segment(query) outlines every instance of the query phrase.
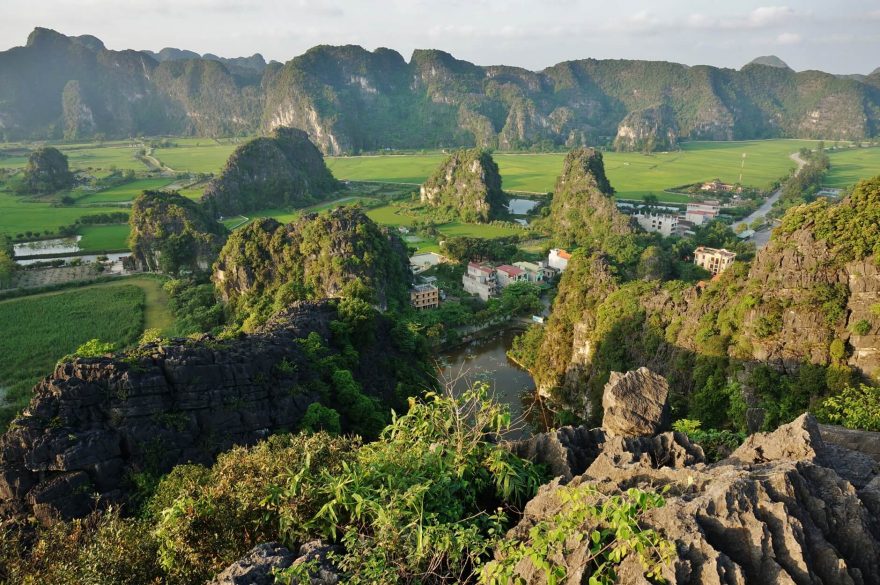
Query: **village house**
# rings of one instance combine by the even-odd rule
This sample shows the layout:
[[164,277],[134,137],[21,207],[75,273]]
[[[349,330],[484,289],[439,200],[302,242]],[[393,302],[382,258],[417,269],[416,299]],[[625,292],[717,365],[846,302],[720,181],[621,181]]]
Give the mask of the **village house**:
[[702,191],[719,192],[741,192],[742,188],[732,184],[726,184],[717,179],[702,184],[701,189]]
[[478,295],[482,300],[486,301],[497,294],[498,284],[495,269],[489,266],[483,265],[473,262],[469,262],[466,273],[462,277],[462,282],[464,290],[469,293]]
[[561,272],[564,272],[572,255],[563,249],[551,249],[548,256],[548,265],[553,268]]
[[528,275],[522,268],[504,264],[506,265],[501,265],[496,268],[496,276],[499,287],[504,288],[514,283],[528,281]]
[[666,214],[640,213],[632,215],[637,221],[641,228],[646,231],[658,233],[665,237],[677,234],[679,219],[678,215]]
[[448,260],[443,256],[434,252],[428,252],[426,253],[416,254],[410,258],[410,267],[413,273],[418,274]]
[[432,284],[415,284],[410,290],[410,294],[411,304],[415,309],[420,310],[439,307],[440,302],[439,297],[439,288]]
[[538,283],[543,282],[545,275],[545,267],[540,264],[524,261],[516,262],[512,265],[519,268],[524,271],[529,282]]
[[684,219],[689,222],[691,222],[696,226],[701,226],[714,220],[720,214],[720,204],[716,201],[706,201],[701,203],[688,203]]
[[732,264],[737,254],[724,249],[718,249],[700,246],[694,251],[694,263],[715,275],[722,273]]

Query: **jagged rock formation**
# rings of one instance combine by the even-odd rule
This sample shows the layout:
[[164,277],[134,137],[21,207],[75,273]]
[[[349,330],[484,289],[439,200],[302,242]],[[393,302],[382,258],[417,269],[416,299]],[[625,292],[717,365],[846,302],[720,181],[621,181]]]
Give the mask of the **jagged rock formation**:
[[71,187],[73,183],[73,176],[69,169],[67,156],[63,154],[58,150],[52,147],[42,147],[33,151],[29,156],[27,165],[24,172],[24,188],[28,193],[35,194],[53,193],[57,191]]
[[[205,136],[253,134],[287,125],[305,130],[324,153],[333,154],[390,148],[432,148],[473,145],[506,149],[536,146],[577,147],[615,135],[626,116],[668,104],[674,120],[661,128],[677,128],[677,135],[690,139],[744,139],[782,137],[859,139],[875,135],[880,121],[880,85],[872,75],[863,80],[814,71],[799,72],[752,63],[738,71],[707,66],[690,67],[666,62],[585,59],[560,63],[537,73],[509,66],[480,67],[437,50],[415,50],[408,63],[399,53],[383,47],[371,52],[357,46],[318,46],[284,64],[266,62],[260,57],[226,59],[168,48],[158,53],[108,50],[94,37],[68,37],[47,29],[35,29],[26,45],[0,53],[0,137],[4,139],[58,137],[76,125],[83,138],[99,133],[109,136],[192,134]],[[62,94],[70,81],[80,82],[79,106],[63,108]]]
[[420,188],[420,201],[436,208],[450,211],[466,222],[488,222],[504,214],[507,198],[502,189],[502,181],[497,165],[489,152],[478,149],[460,150],[450,155],[426,181]]
[[[100,358],[79,358],[61,364],[34,388],[34,399],[0,441],[0,515],[32,514],[45,523],[57,517],[82,517],[94,508],[94,496],[103,504],[124,500],[131,486],[130,475],[141,472],[163,473],[181,462],[210,463],[215,456],[235,445],[251,444],[273,432],[294,429],[310,404],[321,399],[322,368],[301,340],[317,336],[330,356],[348,346],[346,355],[352,375],[365,394],[376,397],[390,407],[398,402],[397,383],[428,384],[425,369],[418,373],[421,355],[413,349],[400,349],[392,330],[395,324],[378,314],[374,317],[372,339],[358,346],[353,364],[349,341],[338,339],[331,323],[340,318],[332,301],[294,304],[257,332],[232,339],[204,337],[199,340],[180,339],[145,345],[131,352]],[[420,383],[401,374],[404,370],[422,376]]]
[[129,242],[134,260],[139,269],[176,274],[182,270],[196,272],[209,270],[228,234],[226,228],[207,214],[197,203],[175,192],[145,191],[133,201],[129,222],[131,229]]
[[631,112],[620,122],[614,142],[614,148],[619,151],[638,151],[647,152],[675,150],[678,146],[678,128],[674,113],[668,105],[662,105]]
[[220,295],[234,313],[252,317],[272,313],[272,307],[284,306],[292,300],[345,296],[349,294],[368,297],[368,301],[381,308],[399,308],[408,304],[411,278],[406,247],[396,233],[377,225],[357,207],[339,207],[326,214],[307,214],[287,226],[273,219],[261,219],[233,233],[222,250],[214,268],[213,280]]
[[[781,400],[756,394],[781,388],[779,380],[768,381],[767,370],[774,376],[802,376],[796,384],[804,410],[811,396],[821,396],[853,379],[851,370],[874,378],[880,371],[880,331],[872,308],[880,301],[880,275],[873,253],[880,240],[873,226],[880,218],[880,178],[860,183],[846,200],[835,206],[820,202],[789,211],[767,247],[760,251],[750,267],[738,263],[705,287],[655,282],[622,282],[602,256],[576,252],[562,281],[544,336],[535,377],[541,391],[556,397],[579,413],[596,413],[609,371],[645,366],[668,377],[680,409],[707,381],[697,373],[697,363],[713,363],[718,376],[738,382],[748,407],[773,406]],[[762,419],[761,411],[755,411],[750,427],[775,426],[779,419]],[[722,400],[717,407],[723,412],[727,404]]]
[[618,211],[612,196],[613,190],[606,176],[601,152],[591,148],[578,148],[569,152],[564,161],[562,173],[557,180],[552,199],[548,224],[552,226],[554,240],[561,246],[589,246],[601,249],[605,241],[615,236],[625,236],[639,231],[631,217]]
[[339,188],[339,184],[327,167],[320,152],[311,142],[305,132],[290,128],[276,128],[270,137],[256,138],[237,148],[229,158],[219,178],[212,180],[205,191],[201,201],[216,215],[232,216],[255,210],[277,207],[301,207],[309,203],[320,200]]
[[216,576],[208,585],[275,585],[276,581],[274,571],[305,563],[316,564],[314,568],[309,569],[311,585],[335,585],[340,582],[340,575],[328,558],[331,553],[341,552],[340,547],[326,544],[321,541],[313,541],[300,546],[298,557],[286,548],[274,542],[259,545],[253,549],[244,557]]
[[[676,584],[815,583],[875,583],[880,577],[880,465],[866,455],[824,442],[814,418],[807,414],[774,432],[753,435],[727,459],[713,465],[705,465],[701,449],[680,433],[666,433],[652,437],[617,437],[596,445],[595,434],[569,431],[567,435],[585,438],[586,443],[569,445],[572,450],[598,452],[583,473],[568,481],[563,477],[542,487],[525,508],[523,520],[507,534],[509,539],[529,540],[530,528],[564,510],[566,505],[558,496],[560,486],[592,485],[597,489],[596,502],[632,487],[654,490],[669,488],[664,506],[648,511],[641,524],[658,531],[675,545],[677,558],[663,570],[663,579]],[[552,561],[566,563],[566,584],[583,582],[588,539],[570,542],[568,554]],[[622,583],[648,583],[637,560],[631,556],[622,563],[617,574]],[[529,584],[547,583],[545,573],[527,557],[516,566],[516,575]],[[588,533],[594,528],[589,520],[580,532]]]
[[667,381],[663,377],[651,372],[648,368],[642,367],[637,370],[624,373],[612,372],[604,390],[602,402],[603,414],[602,427],[608,437],[629,436],[646,436],[654,435],[664,426],[668,424],[668,401],[669,389]]

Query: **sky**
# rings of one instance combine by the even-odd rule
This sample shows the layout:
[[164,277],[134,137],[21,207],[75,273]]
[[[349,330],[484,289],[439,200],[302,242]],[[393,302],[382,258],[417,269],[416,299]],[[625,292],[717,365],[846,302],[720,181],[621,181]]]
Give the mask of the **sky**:
[[876,0],[804,0],[768,5],[767,0],[726,2],[714,0],[441,0],[0,0],[0,50],[24,44],[29,32],[38,25],[70,35],[91,34],[103,40],[109,49],[159,49],[168,46],[231,57],[260,53],[268,60],[286,61],[319,44],[358,44],[367,48],[390,47],[408,58],[415,48],[436,48],[481,65],[506,64],[538,70],[564,60],[588,58],[616,58],[660,60],[738,68],[759,55],[776,54],[796,70],[815,69],[837,73],[868,73],[880,66],[880,3]]

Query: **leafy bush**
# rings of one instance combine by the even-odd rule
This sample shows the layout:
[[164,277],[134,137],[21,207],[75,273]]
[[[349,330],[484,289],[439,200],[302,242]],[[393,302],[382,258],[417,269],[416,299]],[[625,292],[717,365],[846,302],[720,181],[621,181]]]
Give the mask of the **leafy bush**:
[[869,334],[872,329],[872,323],[866,319],[862,319],[851,325],[851,330],[854,334],[862,336]]
[[714,429],[702,429],[700,420],[681,419],[674,422],[672,426],[673,430],[686,434],[690,440],[700,445],[703,449],[708,461],[714,462],[725,458],[745,440],[745,433]]
[[[530,529],[527,541],[502,542],[500,552],[501,560],[490,562],[482,569],[481,582],[490,585],[500,585],[518,581],[514,579],[516,566],[526,558],[542,572],[548,583],[562,583],[567,579],[571,570],[583,570],[591,585],[609,585],[616,582],[615,568],[629,555],[636,555],[645,570],[645,577],[657,582],[662,582],[661,570],[676,557],[674,543],[665,539],[656,530],[643,528],[639,522],[646,511],[666,505],[662,495],[633,488],[620,495],[604,497],[590,484],[560,487],[556,492],[563,507],[549,520],[540,521]],[[584,546],[588,553],[582,556],[570,554]],[[567,566],[568,557],[577,558],[577,567]]]
[[823,421],[853,429],[873,431],[880,431],[880,387],[873,387],[862,384],[858,388],[849,386],[838,394],[825,400],[816,415]]
[[[294,542],[314,537],[314,532],[305,529],[306,521],[321,509],[323,496],[316,490],[307,490],[280,500],[272,496],[279,492],[271,486],[281,484],[291,468],[301,474],[334,473],[353,458],[358,442],[352,439],[331,437],[319,432],[313,435],[284,435],[274,436],[252,448],[236,448],[222,455],[210,470],[196,466],[179,467],[161,482],[151,503],[147,505],[148,514],[157,520],[154,531],[158,546],[159,562],[172,582],[203,583],[259,543],[277,539],[280,505],[284,505],[284,516],[295,525],[287,532]],[[276,503],[267,509],[266,500]]]
[[[504,432],[510,421],[507,410],[487,399],[488,386],[480,384],[459,399],[429,393],[424,401],[412,401],[408,414],[396,418],[378,441],[361,447],[352,461],[338,469],[321,469],[316,475],[294,470],[274,490],[268,506],[280,517],[281,534],[289,545],[298,541],[303,530],[316,532],[343,543],[347,552],[338,559],[338,566],[347,573],[347,583],[435,582],[468,581],[502,536],[508,510],[525,503],[534,494],[543,479],[539,469],[486,439],[486,435]],[[308,521],[303,523],[301,510],[287,503],[310,497],[324,503]]]

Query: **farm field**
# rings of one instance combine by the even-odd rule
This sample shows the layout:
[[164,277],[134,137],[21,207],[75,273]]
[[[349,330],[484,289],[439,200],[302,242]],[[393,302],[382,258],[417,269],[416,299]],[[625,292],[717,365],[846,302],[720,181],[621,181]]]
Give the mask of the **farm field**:
[[176,171],[187,171],[197,173],[219,173],[228,158],[239,144],[243,143],[246,139],[238,141],[225,141],[221,143],[214,142],[207,138],[199,139],[173,139],[178,146],[169,148],[156,148],[152,156],[157,158],[166,166]]
[[75,290],[41,294],[0,302],[0,329],[5,333],[0,338],[0,349],[5,357],[0,367],[0,386],[6,389],[5,402],[0,410],[0,425],[5,426],[13,414],[22,407],[32,386],[41,377],[49,373],[58,359],[94,337],[115,344],[120,348],[135,343],[145,328],[155,327],[167,331],[173,321],[166,307],[167,300],[160,280],[140,277],[79,288]]
[[128,238],[130,231],[128,224],[115,224],[111,225],[89,225],[80,227],[78,232],[82,237],[79,243],[80,249],[87,252],[100,252],[123,251],[128,250]]
[[70,207],[66,206],[54,207],[49,201],[35,200],[26,196],[20,197],[0,190],[0,234],[14,237],[18,234],[25,234],[29,231],[36,234],[42,234],[47,230],[54,233],[59,227],[73,224],[75,220],[83,216],[101,213],[108,213],[120,211],[119,207],[106,206],[88,207]]
[[[738,142],[685,142],[682,151],[652,154],[603,152],[607,174],[619,197],[625,199],[640,199],[652,192],[664,201],[675,202],[688,201],[687,196],[662,192],[666,188],[718,178],[726,182],[738,182],[744,152],[743,183],[763,188],[769,187],[773,181],[787,174],[796,165],[788,156],[802,147],[813,147],[816,142],[801,140],[770,140]],[[443,154],[428,155],[401,155],[327,158],[328,165],[339,179],[407,183],[421,183],[442,162]],[[511,191],[526,191],[540,193],[552,191],[564,159],[564,153],[538,154],[515,154],[495,153],[494,157],[502,175],[504,188]]]
[[76,200],[78,204],[103,203],[107,202],[120,203],[133,201],[143,190],[160,190],[174,182],[169,178],[149,178],[145,179],[139,179],[96,193],[90,193]]
[[847,150],[840,152],[830,151],[829,156],[831,163],[831,167],[822,185],[833,188],[843,188],[853,185],[862,179],[869,178],[880,175],[880,147]]

